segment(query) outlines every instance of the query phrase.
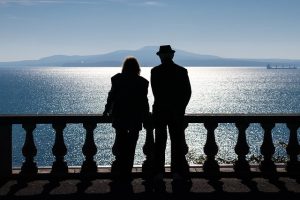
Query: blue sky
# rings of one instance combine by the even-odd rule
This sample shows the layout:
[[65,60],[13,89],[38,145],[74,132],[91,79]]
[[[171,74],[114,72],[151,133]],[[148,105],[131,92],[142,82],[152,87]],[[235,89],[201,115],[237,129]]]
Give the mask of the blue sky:
[[69,55],[89,55],[100,54],[121,49],[136,49],[150,45],[171,44],[174,48],[181,49],[201,54],[208,54],[231,58],[285,58],[300,59],[300,0],[0,0],[0,61],[8,61],[30,59],[36,59],[47,56],[60,54]]

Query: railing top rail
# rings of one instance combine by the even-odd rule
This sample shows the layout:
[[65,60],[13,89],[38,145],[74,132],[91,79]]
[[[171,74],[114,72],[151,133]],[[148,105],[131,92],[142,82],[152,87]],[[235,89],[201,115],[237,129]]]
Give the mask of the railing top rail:
[[299,122],[300,124],[300,113],[265,113],[267,114],[237,113],[230,114],[224,113],[215,114],[190,114],[186,115],[187,121],[190,123],[214,122],[219,123],[236,123],[240,122],[244,123],[280,123],[295,122]]
[[[186,114],[185,118],[188,123],[204,123],[208,122],[221,123],[236,123],[240,122],[251,123],[281,123],[296,122],[300,123],[300,113],[276,113],[258,114],[232,113],[234,114],[220,113],[214,114]],[[26,114],[16,115],[6,114],[2,114],[0,117],[0,123],[20,124],[25,123],[47,124],[58,123],[82,123],[86,122],[91,123],[111,123],[111,117],[106,117],[101,114]]]

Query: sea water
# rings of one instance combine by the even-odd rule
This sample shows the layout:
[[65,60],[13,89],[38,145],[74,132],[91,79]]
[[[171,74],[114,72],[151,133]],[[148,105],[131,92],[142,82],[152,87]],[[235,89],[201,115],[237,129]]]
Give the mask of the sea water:
[[[103,112],[107,96],[111,86],[110,77],[121,71],[120,67],[70,67],[66,68],[58,67],[30,67],[20,68],[12,67],[10,68],[0,68],[0,114],[99,114]],[[192,96],[185,113],[214,113],[300,113],[300,69],[268,69],[261,67],[187,67],[192,87]],[[81,165],[84,159],[81,149],[84,143],[85,135],[85,129],[79,124],[68,124],[64,131],[64,137],[68,152],[65,158],[68,165]],[[38,151],[35,160],[39,166],[51,166],[54,159],[52,152],[55,133],[50,125],[39,124],[34,132],[34,140]],[[110,165],[114,158],[111,151],[115,135],[111,124],[99,124],[94,132],[97,153],[94,158],[98,165]],[[218,157],[224,160],[232,160],[236,158],[234,147],[236,143],[238,132],[234,124],[220,124],[215,131],[216,141],[219,147]],[[195,159],[204,155],[203,150],[206,139],[206,131],[202,124],[190,124],[186,131],[186,138],[189,149],[189,156]],[[20,167],[25,159],[22,154],[25,132],[21,125],[13,125],[13,167]],[[248,156],[255,155],[260,155],[260,148],[263,138],[263,131],[259,124],[251,124],[247,130],[247,140],[250,147],[250,152]],[[277,124],[273,130],[273,141],[276,148],[275,155],[286,156],[284,145],[288,142],[289,133],[285,124]],[[145,158],[142,149],[145,139],[144,129],[140,134],[136,151],[135,164],[141,164]],[[151,67],[143,67],[140,75],[149,80]],[[168,140],[166,155],[166,164],[170,163],[170,145]],[[153,103],[151,85],[149,85],[148,96],[150,107]],[[192,163],[196,160],[192,159],[188,161]]]

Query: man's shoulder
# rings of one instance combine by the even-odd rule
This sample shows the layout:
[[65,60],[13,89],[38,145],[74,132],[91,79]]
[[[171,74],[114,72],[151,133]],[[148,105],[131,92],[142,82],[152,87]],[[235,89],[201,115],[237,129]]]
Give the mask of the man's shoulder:
[[187,69],[184,67],[175,63],[170,64],[172,65],[171,67],[163,66],[165,65],[161,64],[152,68],[151,71],[152,75],[154,73],[158,73],[162,71],[166,71],[164,72],[170,71],[174,71],[174,70],[178,72],[185,73],[187,72]]
[[184,71],[187,72],[187,69],[184,67],[175,63],[174,64],[175,68],[180,71]]
[[151,69],[151,73],[158,71],[160,71],[162,68],[162,64],[155,66]]

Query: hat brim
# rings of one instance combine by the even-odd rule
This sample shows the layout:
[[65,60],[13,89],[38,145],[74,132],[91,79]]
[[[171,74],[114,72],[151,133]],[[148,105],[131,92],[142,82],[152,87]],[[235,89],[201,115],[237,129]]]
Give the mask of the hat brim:
[[159,51],[156,53],[157,55],[167,53],[175,53],[177,51],[173,50],[170,50],[172,51],[163,52]]

